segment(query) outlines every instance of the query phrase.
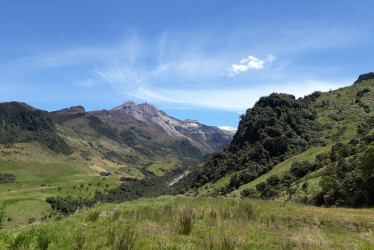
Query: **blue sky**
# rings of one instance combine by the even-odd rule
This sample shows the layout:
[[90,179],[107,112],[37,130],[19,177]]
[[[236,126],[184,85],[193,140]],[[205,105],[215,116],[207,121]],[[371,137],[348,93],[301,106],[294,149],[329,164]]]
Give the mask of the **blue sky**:
[[237,127],[240,114],[252,106],[259,97],[274,92],[292,93],[299,98],[316,90],[326,91],[349,85],[361,74],[374,71],[374,21],[372,14],[374,3],[370,1],[225,1],[216,0],[186,1],[171,0],[127,1],[100,0],[60,1],[34,0],[30,1],[10,0],[0,0],[0,101],[21,101],[41,109],[51,111],[82,104],[87,110],[110,109],[128,100],[151,103],[179,119],[193,118],[210,125]]

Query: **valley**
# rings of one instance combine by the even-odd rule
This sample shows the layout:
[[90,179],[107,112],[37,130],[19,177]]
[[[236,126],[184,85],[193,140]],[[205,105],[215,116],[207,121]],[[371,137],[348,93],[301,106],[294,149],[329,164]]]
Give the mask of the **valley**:
[[[41,111],[22,103],[0,103],[1,119],[0,172],[3,183],[0,187],[0,201],[1,219],[0,246],[36,247],[41,241],[53,248],[63,249],[100,247],[108,250],[123,244],[130,248],[214,249],[259,248],[341,248],[370,249],[374,243],[373,197],[374,115],[374,79],[369,73],[359,77],[353,85],[328,92],[315,92],[298,100],[292,95],[275,93],[261,98],[242,116],[237,130],[207,126],[193,120],[181,121],[148,104],[125,103],[111,110],[87,112],[81,105],[53,112]],[[58,234],[67,234],[67,240],[63,242],[57,238]],[[96,231],[107,231],[99,237],[94,236]]]
[[[50,113],[35,109],[25,104],[13,102],[0,104],[0,116],[3,125],[0,130],[0,173],[13,174],[16,180],[12,183],[0,184],[0,209],[5,212],[7,219],[4,227],[11,228],[15,226],[26,225],[31,221],[38,221],[43,220],[53,212],[46,201],[47,197],[56,196],[63,197],[70,196],[76,198],[93,199],[97,192],[102,192],[119,187],[122,183],[140,179],[162,177],[167,174],[160,184],[166,187],[169,180],[192,164],[198,164],[202,157],[228,142],[233,133],[200,124],[193,126],[193,130],[189,131],[188,126],[180,125],[181,121],[170,117],[156,108],[147,104],[147,110],[141,110],[145,117],[160,117],[168,121],[173,120],[173,127],[184,126],[183,133],[169,135],[162,127],[154,122],[148,123],[139,118],[139,111],[136,116],[118,110],[86,112],[82,105]],[[214,141],[210,142],[207,138],[203,139],[202,133],[197,128],[202,125],[207,137],[214,137]],[[50,145],[47,138],[52,138],[63,146],[58,148]],[[131,108],[135,109],[139,106],[130,101]],[[167,124],[165,120],[159,119],[162,124]]]

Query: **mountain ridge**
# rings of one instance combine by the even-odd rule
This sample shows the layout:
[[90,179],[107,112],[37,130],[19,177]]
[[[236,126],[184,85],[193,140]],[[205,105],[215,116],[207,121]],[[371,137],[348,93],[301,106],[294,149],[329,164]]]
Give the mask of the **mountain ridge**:
[[182,137],[189,140],[206,153],[211,153],[221,148],[230,142],[236,131],[232,130],[222,129],[218,127],[205,125],[196,120],[189,119],[181,120],[167,115],[165,112],[150,104],[146,103],[137,104],[133,101],[128,101],[110,110],[96,111],[92,112],[96,114],[100,113],[112,118],[125,119],[127,115],[167,133],[169,136],[176,137]]

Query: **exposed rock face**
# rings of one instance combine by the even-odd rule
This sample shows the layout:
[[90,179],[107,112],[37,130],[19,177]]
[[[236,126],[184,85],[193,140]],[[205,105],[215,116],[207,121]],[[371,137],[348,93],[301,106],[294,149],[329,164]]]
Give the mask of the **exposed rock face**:
[[370,73],[363,74],[358,77],[358,79],[353,83],[356,84],[366,80],[373,79],[374,79],[374,72],[370,72]]
[[188,139],[192,142],[196,142],[205,152],[209,153],[217,150],[229,144],[236,131],[235,129],[230,129],[226,128],[222,129],[217,127],[204,125],[198,121],[189,119],[183,121],[167,115],[165,112],[147,103],[144,103],[136,105],[132,100],[114,108],[106,111],[107,115],[113,118],[124,119],[129,116],[146,123],[166,133],[167,135],[175,137],[184,137]]
[[147,123],[162,130],[171,136],[178,137],[184,137],[184,135],[177,131],[175,127],[179,125],[179,120],[169,116],[164,112],[157,108],[147,103],[136,105],[132,100],[110,110],[109,112],[113,117],[118,116],[125,114],[130,116],[136,119]]
[[69,111],[72,112],[85,112],[85,108],[83,106],[79,105],[77,106],[73,106],[69,108]]

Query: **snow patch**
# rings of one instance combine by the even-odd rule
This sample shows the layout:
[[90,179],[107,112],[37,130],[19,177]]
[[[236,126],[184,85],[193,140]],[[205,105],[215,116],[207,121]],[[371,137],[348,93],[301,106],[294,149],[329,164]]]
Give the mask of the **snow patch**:
[[232,127],[226,126],[219,126],[218,128],[222,130],[234,133],[236,133],[237,129]]

